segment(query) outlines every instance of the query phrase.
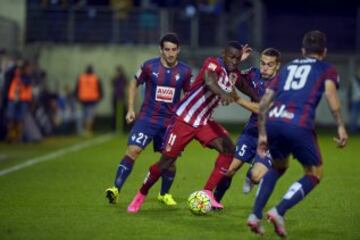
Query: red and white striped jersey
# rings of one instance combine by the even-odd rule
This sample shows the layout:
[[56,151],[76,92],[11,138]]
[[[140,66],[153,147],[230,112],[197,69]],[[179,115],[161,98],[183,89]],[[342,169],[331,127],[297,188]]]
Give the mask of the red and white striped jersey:
[[220,58],[210,57],[205,60],[204,64],[192,85],[190,90],[178,105],[176,111],[176,115],[185,122],[191,125],[196,128],[201,125],[205,125],[212,115],[215,108],[219,105],[220,97],[215,94],[209,89],[205,86],[205,70],[209,71],[214,72],[219,76],[218,80],[218,84],[220,88],[229,93],[232,92],[235,83],[240,75],[240,71],[236,71],[229,73],[226,70],[223,64],[223,60]]

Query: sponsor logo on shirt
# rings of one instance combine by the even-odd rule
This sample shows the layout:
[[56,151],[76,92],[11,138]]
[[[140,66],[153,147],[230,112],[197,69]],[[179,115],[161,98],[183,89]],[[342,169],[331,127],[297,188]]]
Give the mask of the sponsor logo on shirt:
[[152,75],[154,75],[157,79],[159,74],[160,73],[153,72],[152,71]]
[[286,110],[286,106],[284,103],[283,105],[274,107],[269,113],[269,117],[272,118],[280,118],[293,119],[294,117],[294,113],[290,112]]
[[157,86],[156,91],[155,100],[161,102],[172,103],[174,98],[175,92],[175,88],[171,87],[159,86]]

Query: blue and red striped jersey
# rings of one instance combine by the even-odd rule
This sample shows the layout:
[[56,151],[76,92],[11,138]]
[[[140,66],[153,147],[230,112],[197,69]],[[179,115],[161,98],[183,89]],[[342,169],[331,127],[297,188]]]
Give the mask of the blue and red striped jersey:
[[[262,96],[264,95],[265,91],[272,79],[266,80],[261,78],[261,74],[259,68],[249,68],[249,69],[242,71],[240,76],[241,76],[238,80],[236,84],[237,89],[245,94],[250,97],[251,101],[259,102]],[[258,128],[257,124],[258,120],[258,114],[252,113],[249,119],[244,128],[243,132],[258,137]]]
[[314,129],[314,124],[316,109],[321,98],[325,90],[325,81],[329,80],[334,82],[337,88],[339,87],[339,77],[336,68],[332,65],[324,61],[308,57],[293,60],[283,67],[281,69],[277,78],[273,80],[269,88],[275,91],[274,105],[270,110],[268,116],[269,121],[277,121],[284,122],[306,128]]
[[151,122],[153,124],[167,126],[174,112],[173,111],[174,106],[180,101],[182,89],[185,92],[190,89],[191,83],[192,72],[190,67],[182,62],[179,61],[176,66],[169,68],[165,67],[161,64],[160,57],[157,57],[149,60],[142,64],[135,77],[138,85],[145,84],[145,93],[143,103],[139,115],[139,119]]

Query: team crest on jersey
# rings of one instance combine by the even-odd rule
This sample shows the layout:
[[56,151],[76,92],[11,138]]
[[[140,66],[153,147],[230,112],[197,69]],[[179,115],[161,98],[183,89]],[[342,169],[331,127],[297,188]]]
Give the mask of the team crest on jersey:
[[175,75],[175,79],[177,82],[180,78],[180,74],[179,73]]
[[175,95],[175,88],[171,87],[161,86],[157,86],[156,91],[155,100],[161,102],[172,103]]

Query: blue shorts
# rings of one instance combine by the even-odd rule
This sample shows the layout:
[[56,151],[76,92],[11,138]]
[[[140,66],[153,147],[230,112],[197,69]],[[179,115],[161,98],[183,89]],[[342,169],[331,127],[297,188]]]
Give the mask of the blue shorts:
[[234,156],[235,158],[248,163],[249,164],[253,164],[257,162],[259,162],[263,164],[267,167],[271,167],[271,157],[269,153],[265,158],[261,158],[256,154],[257,144],[258,138],[254,136],[247,134],[242,133],[240,136],[237,140],[236,144],[236,148]]
[[153,148],[155,152],[163,150],[162,149],[162,145],[164,136],[166,131],[166,127],[164,126],[156,125],[146,121],[138,120],[134,125],[130,132],[128,139],[128,145],[136,145],[143,149],[152,141],[153,141]]
[[289,125],[282,123],[272,122],[268,122],[267,127],[268,136],[268,140],[270,148],[270,152],[274,160],[281,161],[287,158],[291,154],[304,166],[318,166],[322,165],[322,157],[320,152],[316,134],[315,131],[316,130],[299,127],[293,125]]
[[29,102],[19,101],[9,101],[7,106],[7,110],[6,115],[8,121],[22,121],[24,118],[28,110],[29,106]]
[[95,113],[97,104],[96,102],[92,102],[90,103],[84,103],[82,104],[83,110],[83,114],[82,116],[84,121],[93,121],[94,117],[95,117]]

